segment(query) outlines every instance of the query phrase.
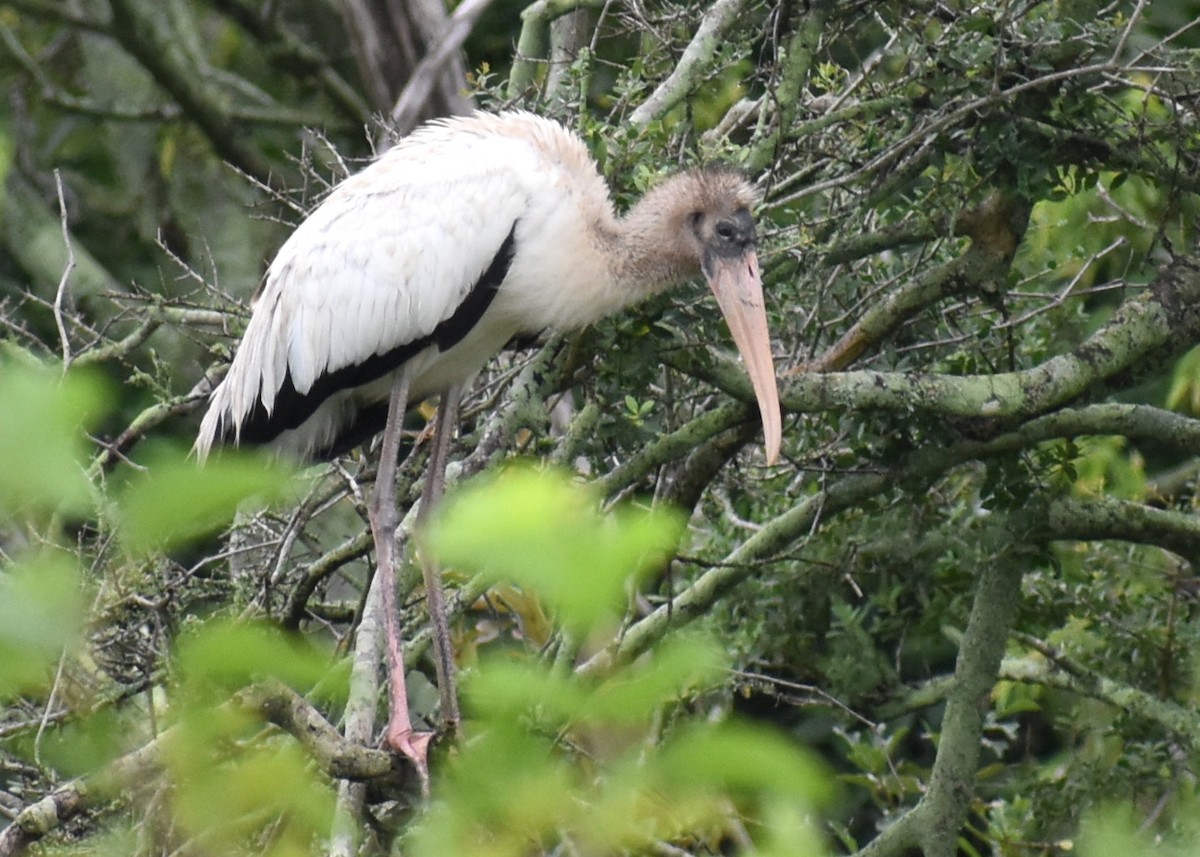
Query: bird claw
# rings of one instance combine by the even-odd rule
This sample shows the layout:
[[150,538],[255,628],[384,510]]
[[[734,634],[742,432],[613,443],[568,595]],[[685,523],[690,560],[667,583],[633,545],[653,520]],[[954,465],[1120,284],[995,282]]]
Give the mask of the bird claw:
[[430,779],[428,755],[430,745],[436,733],[415,731],[409,726],[390,725],[385,736],[385,746],[408,759],[412,764],[419,778],[422,796],[429,799]]

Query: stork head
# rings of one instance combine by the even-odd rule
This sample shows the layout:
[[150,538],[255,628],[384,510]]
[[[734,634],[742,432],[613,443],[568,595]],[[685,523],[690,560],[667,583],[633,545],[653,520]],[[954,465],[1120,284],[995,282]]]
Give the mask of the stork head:
[[678,210],[685,213],[681,225],[683,246],[687,247],[716,298],[743,360],[757,399],[763,424],[767,462],[773,464],[779,453],[781,442],[781,416],[760,272],[756,251],[756,231],[751,209],[756,199],[755,191],[743,174],[727,166],[695,170],[682,174],[674,181]]

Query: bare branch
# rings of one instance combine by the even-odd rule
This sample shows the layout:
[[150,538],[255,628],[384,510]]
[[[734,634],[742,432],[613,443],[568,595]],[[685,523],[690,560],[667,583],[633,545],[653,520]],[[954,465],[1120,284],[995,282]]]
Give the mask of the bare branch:
[[59,334],[63,366],[64,370],[70,366],[72,358],[72,351],[65,323],[63,306],[70,278],[76,264],[68,224],[67,210],[60,171],[56,169],[54,173],[60,211],[60,220],[64,245],[66,252],[66,263],[56,291],[53,307],[56,326]]
[[430,95],[441,76],[446,62],[458,51],[473,29],[479,17],[487,8],[493,0],[464,0],[455,10],[431,48],[417,65],[391,111],[390,116],[394,132],[403,135],[416,125]]

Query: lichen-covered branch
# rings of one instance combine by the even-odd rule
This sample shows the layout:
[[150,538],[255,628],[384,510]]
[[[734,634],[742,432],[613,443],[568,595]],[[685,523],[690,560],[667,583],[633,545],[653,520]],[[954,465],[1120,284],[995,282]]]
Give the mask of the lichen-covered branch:
[[952,857],[958,853],[957,841],[974,788],[981,738],[990,691],[994,684],[1010,630],[1020,601],[1020,581],[1032,552],[1009,546],[1003,549],[994,562],[984,567],[975,591],[971,613],[959,650],[953,685],[947,700],[936,757],[926,793],[914,811],[920,819],[917,833],[926,857]]
[[236,704],[253,711],[290,734],[300,742],[325,773],[334,778],[360,781],[386,776],[393,772],[395,765],[394,755],[386,751],[370,748],[344,738],[316,709],[293,690],[279,682],[269,681],[246,688],[235,696]]
[[745,11],[747,0],[718,0],[708,8],[696,29],[695,34],[669,75],[644,102],[635,109],[628,119],[633,125],[642,126],[661,117],[686,97],[713,71],[710,64],[727,33],[738,21]]
[[[130,791],[159,775],[163,769],[164,749],[176,738],[179,726],[161,733],[138,749],[118,758],[93,775],[65,783],[41,800],[24,808],[4,831],[0,831],[0,857],[19,854],[81,812],[113,797]],[[328,776],[339,779],[361,781],[391,776],[396,773],[393,754],[348,741],[311,705],[291,689],[276,681],[268,681],[241,690],[229,704],[254,713],[292,735],[306,750]]]
[[1028,223],[1030,207],[997,190],[979,205],[961,212],[954,221],[954,233],[969,236],[972,244],[961,256],[947,263],[931,268],[901,285],[867,310],[842,337],[819,358],[794,371],[827,372],[847,367],[866,350],[877,346],[915,314],[952,294],[985,291],[1003,281]]
[[[785,411],[818,412],[833,408],[876,409],[996,422],[1033,416],[1076,400],[1111,378],[1130,371],[1147,372],[1180,355],[1200,338],[1200,264],[1194,256],[1180,256],[1159,274],[1146,290],[1125,302],[1108,323],[1076,347],[1029,370],[988,375],[962,376],[864,371],[795,374],[780,391]],[[702,362],[693,352],[675,351],[663,356],[677,370],[704,379],[747,403],[755,401],[747,379],[738,365],[718,357]]]
[[1160,724],[1188,743],[1194,752],[1200,750],[1200,724],[1193,710],[1170,700],[1161,698],[1131,685],[1093,671],[1057,653],[1051,658],[1033,655],[1006,657],[1002,662],[999,677],[1009,681],[1024,682],[1067,691],[1100,700],[1132,715]]
[[814,4],[792,12],[792,32],[779,58],[778,83],[770,94],[773,109],[771,113],[773,120],[769,129],[762,130],[748,147],[743,164],[752,174],[764,169],[777,157],[779,148],[794,122],[804,96],[804,88],[810,74],[826,17],[822,8]]
[[[632,625],[616,645],[597,654],[580,669],[585,673],[602,672],[641,654],[669,631],[706,614],[717,600],[754,573],[760,563],[768,562],[812,531],[824,519],[876,496],[890,485],[902,484],[919,493],[923,487],[964,462],[1010,454],[1036,443],[1059,437],[1125,432],[1182,449],[1190,449],[1200,436],[1200,421],[1146,406],[1106,404],[1052,414],[1031,421],[1019,430],[986,442],[967,441],[941,448],[932,446],[918,450],[890,470],[855,474],[833,481],[824,491],[805,498],[770,521],[723,560],[706,571],[672,601]],[[1120,501],[1097,501],[1094,508],[1076,500],[1049,498],[1039,502],[1033,499],[1028,512],[1021,525],[1035,530],[1042,541],[1095,537],[1161,543],[1182,550],[1194,550],[1200,528],[1187,516]]]
[[599,652],[577,669],[581,675],[603,674],[616,665],[627,662],[645,651],[673,628],[678,628],[705,614],[714,602],[752,574],[759,563],[771,558],[802,534],[808,532],[825,514],[833,514],[877,494],[890,482],[883,474],[862,474],[848,477],[838,481],[824,492],[805,499],[766,524],[722,561],[705,572],[667,605],[663,605],[632,625],[612,646]]
[[1043,531],[1046,538],[1080,540],[1116,540],[1160,546],[1195,564],[1200,562],[1200,518],[1194,515],[1156,508],[1139,503],[1101,496],[1084,500],[1067,497],[1056,498],[1045,505]]
[[578,10],[601,8],[605,0],[537,0],[525,8],[521,14],[522,24],[506,93],[510,99],[516,99],[525,94],[532,86],[537,75],[537,70],[547,62],[549,45],[549,24],[559,17]]
[[727,402],[692,419],[679,428],[658,438],[613,469],[599,480],[599,488],[603,496],[612,497],[649,475],[662,465],[682,457],[712,437],[752,418],[751,408],[743,402]]
[[[1007,640],[1019,605],[1021,576],[1035,551],[1014,543],[999,545],[995,559],[982,570],[974,594],[970,616],[961,641],[953,678],[937,682],[937,696],[946,699],[934,764],[925,793],[913,808],[900,816],[868,844],[855,853],[854,857],[900,857],[918,846],[926,857],[951,857],[958,853],[958,839],[974,789],[982,733],[991,690],[996,682]],[[988,534],[990,538],[1009,539],[1015,536],[997,521]]]

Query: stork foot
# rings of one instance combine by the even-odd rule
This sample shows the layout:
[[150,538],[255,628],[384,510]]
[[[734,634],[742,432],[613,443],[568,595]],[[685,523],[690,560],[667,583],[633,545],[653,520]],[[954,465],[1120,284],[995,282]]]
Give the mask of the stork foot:
[[423,798],[428,799],[430,792],[430,779],[428,755],[430,745],[435,735],[431,732],[416,732],[407,721],[407,712],[404,719],[393,717],[389,722],[384,738],[385,746],[392,751],[408,759],[417,773]]

